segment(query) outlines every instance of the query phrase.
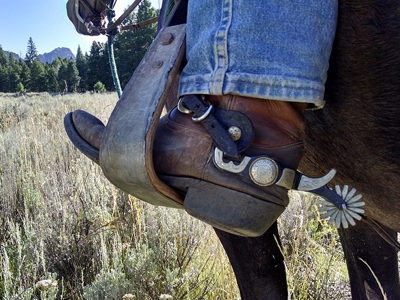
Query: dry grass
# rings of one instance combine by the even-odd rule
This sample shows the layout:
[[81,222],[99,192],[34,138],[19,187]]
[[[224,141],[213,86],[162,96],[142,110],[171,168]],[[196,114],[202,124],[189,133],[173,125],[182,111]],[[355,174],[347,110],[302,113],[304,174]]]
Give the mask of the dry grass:
[[[117,99],[116,94],[53,95],[45,94],[35,94],[20,96],[1,94],[0,99],[0,246],[0,294],[3,299],[120,299],[129,292],[138,299],[158,299],[162,295],[172,295],[173,299],[237,299],[239,295],[234,276],[223,250],[211,228],[177,210],[150,206],[122,192],[110,184],[103,176],[100,168],[75,149],[69,141],[63,129],[63,118],[66,113],[79,108],[94,114],[106,122]],[[345,264],[336,232],[318,217],[313,200],[300,201],[296,195],[290,207],[280,221],[289,288],[291,299],[347,299],[349,294]],[[42,280],[53,280],[46,287]]]

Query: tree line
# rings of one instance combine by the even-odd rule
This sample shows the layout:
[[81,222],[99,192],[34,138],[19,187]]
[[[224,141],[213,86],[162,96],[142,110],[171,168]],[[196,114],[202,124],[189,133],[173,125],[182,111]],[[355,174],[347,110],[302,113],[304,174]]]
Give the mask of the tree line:
[[[107,43],[101,43],[94,41],[91,46],[90,53],[83,54],[79,45],[76,54],[76,60],[56,58],[52,63],[44,63],[40,62],[34,41],[29,37],[25,59],[16,59],[9,53],[8,58],[0,45],[0,92],[75,92],[92,91],[96,88],[111,91],[115,90],[110,69]],[[115,36],[114,44],[115,59],[122,88],[125,86],[156,35],[157,28],[156,24],[151,24],[136,31],[125,31]],[[157,16],[157,11],[153,8],[148,0],[143,0],[139,6],[138,10],[125,19],[124,25],[134,24]]]

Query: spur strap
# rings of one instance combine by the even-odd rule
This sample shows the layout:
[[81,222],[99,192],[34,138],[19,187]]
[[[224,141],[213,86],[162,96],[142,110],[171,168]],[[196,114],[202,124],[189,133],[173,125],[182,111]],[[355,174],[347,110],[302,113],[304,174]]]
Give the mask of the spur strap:
[[234,158],[240,157],[240,152],[244,151],[251,143],[253,136],[253,129],[252,124],[248,117],[242,113],[235,111],[229,111],[215,108],[201,96],[197,95],[188,95],[181,98],[178,104],[178,110],[183,113],[188,114],[193,113],[192,120],[195,122],[201,122],[212,138],[216,146],[228,156]]

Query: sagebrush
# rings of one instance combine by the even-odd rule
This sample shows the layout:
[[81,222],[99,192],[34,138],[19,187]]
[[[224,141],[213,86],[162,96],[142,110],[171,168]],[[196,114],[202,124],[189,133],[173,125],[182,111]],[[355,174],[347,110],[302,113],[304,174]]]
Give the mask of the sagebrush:
[[[212,228],[190,217],[184,211],[151,206],[117,189],[105,179],[99,167],[74,148],[64,132],[63,117],[67,112],[77,109],[83,109],[97,116],[106,123],[117,99],[116,93],[51,95],[46,93],[24,95],[0,94],[0,245],[0,298],[5,299],[119,299],[132,297],[138,299],[240,299],[233,272]],[[291,205],[279,221],[290,295],[291,299],[349,299],[348,275],[336,231],[320,220],[314,199],[294,193]]]

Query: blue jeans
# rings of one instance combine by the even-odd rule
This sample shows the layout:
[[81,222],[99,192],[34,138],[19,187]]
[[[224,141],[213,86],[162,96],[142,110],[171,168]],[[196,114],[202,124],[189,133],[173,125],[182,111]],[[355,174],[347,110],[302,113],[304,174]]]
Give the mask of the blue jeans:
[[179,96],[190,94],[220,95],[229,94],[268,99],[308,103],[314,104],[317,108],[323,106],[324,85],[326,80],[330,54],[335,33],[337,14],[337,0],[189,0],[187,27],[187,56],[188,62],[183,71],[180,81]]

